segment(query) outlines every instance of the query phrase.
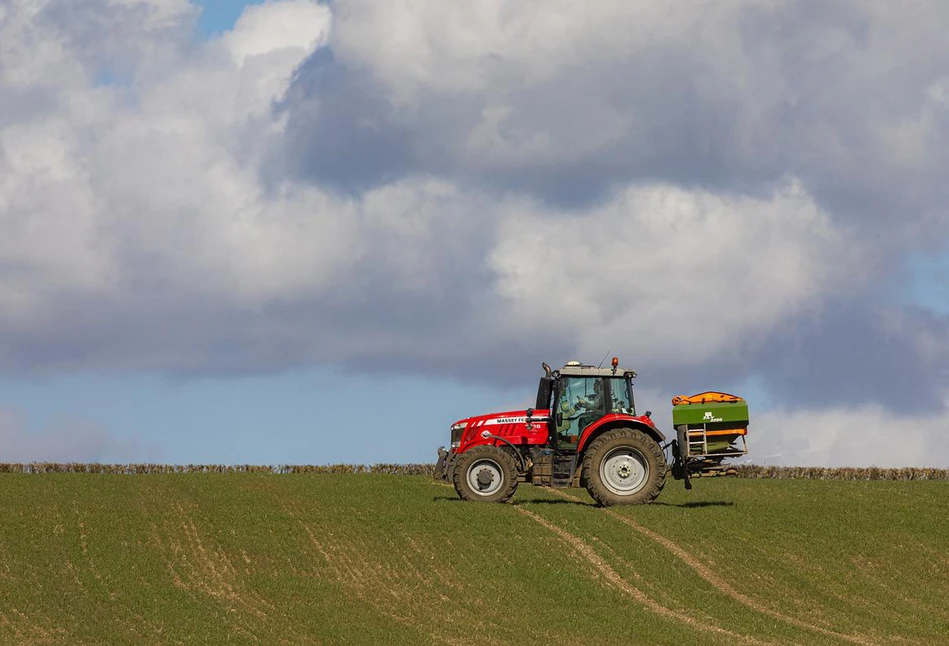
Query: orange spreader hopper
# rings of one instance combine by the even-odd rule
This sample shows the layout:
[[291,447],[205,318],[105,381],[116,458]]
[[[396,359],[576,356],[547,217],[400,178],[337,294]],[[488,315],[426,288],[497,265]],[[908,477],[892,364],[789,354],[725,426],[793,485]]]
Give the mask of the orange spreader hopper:
[[743,398],[726,393],[713,391],[708,391],[691,396],[680,395],[672,398],[672,403],[674,406],[687,404],[724,403],[733,403],[744,402]]

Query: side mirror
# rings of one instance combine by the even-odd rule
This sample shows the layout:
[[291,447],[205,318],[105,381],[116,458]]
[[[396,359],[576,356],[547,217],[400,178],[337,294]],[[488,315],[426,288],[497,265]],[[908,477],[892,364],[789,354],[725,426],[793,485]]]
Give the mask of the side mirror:
[[563,422],[563,417],[562,413],[558,412],[556,415],[556,421],[558,426],[562,424]]

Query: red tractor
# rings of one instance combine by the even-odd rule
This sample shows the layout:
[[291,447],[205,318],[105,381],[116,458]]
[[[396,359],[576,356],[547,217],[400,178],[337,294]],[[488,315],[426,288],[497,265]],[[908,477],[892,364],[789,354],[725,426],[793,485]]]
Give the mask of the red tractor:
[[637,416],[633,395],[634,370],[618,368],[618,358],[613,358],[610,368],[603,368],[571,362],[554,372],[544,363],[545,375],[540,379],[535,408],[466,418],[451,425],[451,448],[439,447],[435,477],[453,484],[460,497],[466,500],[503,502],[509,500],[522,480],[537,485],[563,488],[581,486],[601,505],[650,503],[659,495],[665,483],[667,464],[662,446],[665,437],[652,420],[650,411]]

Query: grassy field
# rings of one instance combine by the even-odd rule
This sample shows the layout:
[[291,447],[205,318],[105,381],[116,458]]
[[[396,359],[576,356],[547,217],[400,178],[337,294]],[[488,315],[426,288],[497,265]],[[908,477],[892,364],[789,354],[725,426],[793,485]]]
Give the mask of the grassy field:
[[522,485],[511,505],[461,503],[451,489],[422,476],[253,474],[102,475],[96,474],[0,474],[0,644],[354,643],[425,644],[589,643],[594,644],[949,644],[949,482],[854,482],[729,479],[700,480],[691,493],[670,482],[657,503],[647,507],[599,509],[582,490],[556,492]]

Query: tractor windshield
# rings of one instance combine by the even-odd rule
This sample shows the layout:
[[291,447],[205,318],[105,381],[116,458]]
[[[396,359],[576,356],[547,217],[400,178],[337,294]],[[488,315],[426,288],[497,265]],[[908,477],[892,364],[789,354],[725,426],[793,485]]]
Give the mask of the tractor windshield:
[[603,416],[606,411],[606,401],[602,388],[602,380],[598,378],[582,377],[565,377],[560,384],[559,408],[557,416],[558,425],[557,427],[559,444],[562,448],[575,447],[582,431],[586,426]]
[[556,415],[558,446],[564,449],[576,447],[580,436],[585,428],[607,414],[613,413],[635,415],[630,381],[624,377],[607,377],[569,376],[563,378],[560,384]]
[[612,403],[612,412],[631,415],[635,415],[634,403],[632,396],[632,387],[630,381],[625,378],[612,378],[608,380],[610,382]]

